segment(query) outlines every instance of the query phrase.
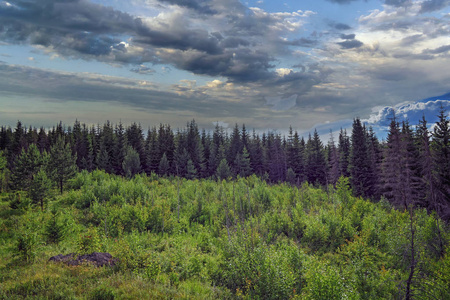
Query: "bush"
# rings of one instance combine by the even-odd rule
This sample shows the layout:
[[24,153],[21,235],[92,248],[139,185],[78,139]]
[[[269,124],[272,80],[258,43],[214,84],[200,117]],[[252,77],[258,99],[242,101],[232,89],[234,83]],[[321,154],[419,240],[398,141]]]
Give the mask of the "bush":
[[90,254],[94,252],[99,252],[101,249],[101,244],[99,235],[97,229],[94,227],[89,227],[86,232],[79,235],[77,243],[77,254],[82,255],[86,254]]
[[35,259],[39,242],[37,233],[32,231],[28,229],[25,230],[25,231],[17,236],[16,251],[19,258],[27,262],[31,262]]
[[115,298],[115,294],[113,289],[109,287],[105,286],[99,286],[93,290],[89,298],[93,300],[114,300]]
[[65,237],[67,229],[67,225],[62,219],[61,221],[60,213],[59,213],[52,209],[50,218],[45,225],[44,230],[44,234],[46,238],[47,243],[55,243],[57,244]]

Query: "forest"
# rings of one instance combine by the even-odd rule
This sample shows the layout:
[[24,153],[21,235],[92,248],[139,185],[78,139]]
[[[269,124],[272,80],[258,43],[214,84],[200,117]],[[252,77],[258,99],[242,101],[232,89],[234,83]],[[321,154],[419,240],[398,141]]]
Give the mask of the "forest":
[[[450,131],[447,113],[442,108],[438,122],[429,129],[425,117],[414,127],[407,122],[398,123],[393,117],[386,141],[380,139],[356,117],[350,134],[341,129],[336,143],[332,136],[325,146],[316,131],[306,139],[290,128],[287,136],[270,132],[259,134],[237,125],[229,132],[217,125],[212,132],[200,130],[194,120],[181,129],[174,130],[164,123],[144,131],[136,122],[127,127],[120,123],[88,126],[79,122],[67,127],[61,123],[49,130],[25,126],[19,121],[14,129],[3,125],[0,129],[0,298],[101,299],[163,299],[168,298],[235,299],[446,299],[450,293],[450,256],[448,252],[450,208]],[[53,256],[72,253],[79,256],[95,252],[109,252],[115,259],[111,267],[69,266],[48,261]]]

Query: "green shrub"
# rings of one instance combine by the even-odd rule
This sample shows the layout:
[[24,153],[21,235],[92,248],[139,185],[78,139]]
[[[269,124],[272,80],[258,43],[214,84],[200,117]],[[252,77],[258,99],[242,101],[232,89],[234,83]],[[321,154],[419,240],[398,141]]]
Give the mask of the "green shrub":
[[93,227],[89,227],[86,231],[85,233],[81,233],[78,238],[77,243],[77,254],[81,255],[88,254],[95,252],[99,252],[101,249],[101,244],[100,237],[98,233],[97,228]]
[[37,254],[37,249],[39,245],[39,241],[37,232],[34,232],[28,229],[26,229],[17,236],[16,247],[16,255],[21,259],[27,262],[33,262]]
[[116,297],[114,291],[111,287],[103,286],[103,285],[94,289],[91,293],[89,299],[96,300],[114,300]]
[[68,228],[67,227],[67,223],[65,223],[65,221],[61,216],[61,214],[54,210],[53,211],[52,209],[50,218],[47,222],[44,227],[44,234],[46,238],[47,243],[54,243],[58,244],[65,236]]
[[345,281],[340,273],[338,268],[323,260],[318,260],[313,258],[311,261],[306,264],[304,270],[305,274],[306,286],[303,290],[302,296],[305,299],[324,300],[358,299],[358,294],[349,285],[344,283]]

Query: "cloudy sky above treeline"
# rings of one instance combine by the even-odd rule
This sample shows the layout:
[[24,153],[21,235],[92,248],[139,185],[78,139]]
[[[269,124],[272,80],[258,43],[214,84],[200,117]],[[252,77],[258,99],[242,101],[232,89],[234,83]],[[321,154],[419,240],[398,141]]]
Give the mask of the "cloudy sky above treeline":
[[359,117],[368,120],[385,107],[414,102],[450,92],[450,0],[324,0],[304,1],[172,0],[37,0],[0,0],[0,125],[15,125],[18,120],[33,126],[52,126],[61,121],[70,126],[76,119],[89,125],[107,121],[125,123],[138,122],[145,128],[163,123],[171,124],[173,128],[181,127],[194,118],[201,128],[211,128],[215,122],[232,127],[236,123],[259,130],[292,128],[303,131]]

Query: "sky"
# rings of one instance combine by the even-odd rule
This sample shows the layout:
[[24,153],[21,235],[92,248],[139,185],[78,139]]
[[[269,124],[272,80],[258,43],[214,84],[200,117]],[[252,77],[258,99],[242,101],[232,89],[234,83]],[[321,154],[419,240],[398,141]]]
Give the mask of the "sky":
[[[88,124],[111,122],[129,124],[136,121],[144,128],[165,123],[175,128],[184,126],[194,118],[201,128],[212,128],[217,122],[226,127],[233,127],[235,123],[259,130],[286,130],[290,126],[303,133],[315,128],[338,130],[357,117],[376,124],[387,107],[427,108],[433,105],[415,105],[425,99],[450,93],[450,0],[337,0],[293,1],[183,0],[14,0],[0,1],[0,125],[15,126],[18,120],[27,125],[50,127],[61,121],[69,126],[76,120]],[[449,104],[448,98],[429,100]]]

